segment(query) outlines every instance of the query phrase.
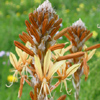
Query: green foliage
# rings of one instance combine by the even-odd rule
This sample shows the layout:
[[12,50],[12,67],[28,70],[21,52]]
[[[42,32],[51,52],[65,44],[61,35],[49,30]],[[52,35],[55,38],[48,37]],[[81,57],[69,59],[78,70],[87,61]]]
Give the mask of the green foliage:
[[[38,7],[38,5],[44,1],[45,0],[0,0],[0,45],[0,51],[4,50],[5,51],[10,51],[15,53],[14,48],[15,50],[15,47],[13,41],[16,40],[21,41],[18,35],[23,31],[27,32],[26,31],[25,20],[29,20],[28,18],[28,14]],[[92,46],[92,45],[97,43],[100,42],[99,37],[100,39],[100,29],[97,28],[97,24],[100,24],[100,0],[90,0],[65,0],[50,0],[59,17],[63,19],[62,28],[59,29],[61,29],[73,25],[71,24],[80,18],[81,18],[86,25],[88,29],[92,31],[96,31],[96,34],[95,32],[93,33],[95,38],[91,38],[86,44],[88,45],[86,46]],[[98,51],[93,58],[89,61],[90,71],[89,77],[87,81],[85,83],[84,79],[84,75],[81,80],[80,100],[100,100],[100,66],[99,68],[100,58],[99,60],[100,55],[99,48]],[[24,86],[23,91],[22,98],[20,99],[17,97],[19,86],[19,81],[18,83],[14,83],[12,87],[8,88],[4,85],[7,84],[9,84],[7,80],[7,76],[11,74],[14,74],[9,71],[12,67],[10,63],[9,65],[8,57],[4,56],[5,57],[0,57],[0,100],[26,100],[31,100],[29,95],[29,91],[33,89],[26,84]],[[71,95],[67,95],[67,100],[74,100],[74,90],[71,82],[68,81],[68,86],[69,90],[72,89]],[[59,92],[60,86],[51,94],[55,96],[55,100],[60,96],[63,94],[67,94],[63,86],[63,90],[61,93]],[[63,40],[58,40],[58,42],[67,42],[68,40],[64,37],[63,36]],[[5,60],[6,64],[2,64]]]

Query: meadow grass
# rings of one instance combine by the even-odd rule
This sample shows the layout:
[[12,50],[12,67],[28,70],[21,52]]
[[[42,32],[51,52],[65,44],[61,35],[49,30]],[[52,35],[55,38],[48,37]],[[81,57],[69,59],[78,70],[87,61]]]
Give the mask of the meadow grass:
[[[0,0],[0,45],[0,51],[9,51],[15,53],[15,47],[13,41],[16,40],[21,42],[18,35],[22,33],[22,31],[25,31],[26,32],[25,20],[29,20],[28,15],[31,12],[36,8],[37,8],[39,4],[43,2],[45,0]],[[62,30],[60,29],[73,25],[71,24],[80,18],[84,21],[87,27],[91,32],[94,31],[93,33],[93,37],[87,42],[86,43],[88,47],[94,45],[92,44],[100,43],[100,30],[98,27],[97,29],[97,24],[100,24],[100,1],[98,0],[83,0],[50,0],[59,17],[63,19],[62,28],[59,29]],[[100,49],[98,49],[96,53],[92,59],[88,62],[90,67],[90,72],[89,77],[87,81],[84,81],[85,76],[82,76],[81,83],[80,96],[80,100],[100,100],[100,55]],[[0,100],[31,100],[29,95],[29,91],[33,89],[26,84],[24,85],[23,92],[21,99],[18,98],[18,96],[19,82],[14,84],[12,87],[8,88],[4,85],[9,83],[7,80],[7,76],[14,73],[9,72],[11,68],[13,68],[9,62],[7,55],[2,57],[0,57]],[[60,96],[64,94],[66,94],[66,92],[64,86],[62,92],[59,91],[60,87],[60,85],[58,88],[53,91],[52,95],[54,95],[55,99],[55,100]],[[68,86],[69,90],[72,89],[71,95],[67,95],[67,99],[65,100],[74,100],[74,89],[71,82],[68,81]],[[58,40],[58,42],[66,42],[68,41],[64,36],[62,40]],[[55,81],[54,79],[53,84]]]

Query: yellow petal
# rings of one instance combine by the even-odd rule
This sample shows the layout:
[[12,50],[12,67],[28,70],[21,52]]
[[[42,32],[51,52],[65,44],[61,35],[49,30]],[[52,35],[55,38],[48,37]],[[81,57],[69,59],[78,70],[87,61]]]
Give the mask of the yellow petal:
[[12,53],[10,53],[10,56],[9,56],[11,64],[15,67],[13,68],[17,68],[17,60],[16,56]]
[[45,76],[49,68],[50,64],[51,55],[51,51],[49,50],[48,50],[45,56],[44,61],[44,74]]
[[64,49],[65,48],[61,49],[61,56],[64,56],[62,55],[66,52],[64,52]]
[[64,49],[64,53],[71,49],[72,47],[72,45],[68,46],[68,47]]
[[58,57],[61,52],[61,49],[56,49],[58,50],[54,50],[55,55]]
[[15,49],[18,55],[21,59],[23,62],[24,58],[23,55],[23,51],[17,47]]
[[90,60],[95,53],[96,49],[95,49],[91,51],[88,56],[88,60]]
[[19,58],[17,65],[18,66],[20,66],[22,62],[21,58]]
[[60,61],[56,63],[50,68],[48,75],[48,79],[50,79],[55,72],[61,67],[61,65],[65,63],[65,61]]
[[66,73],[68,76],[67,77],[71,75],[75,72],[76,72],[78,68],[79,68],[81,64],[74,64],[74,65],[68,68],[66,72]]
[[30,49],[29,46],[31,47],[31,44],[28,40],[25,45],[26,47]]
[[50,60],[49,70],[52,68],[53,64],[52,60],[51,62]]
[[27,53],[23,51],[24,60],[25,59],[29,58],[28,57],[28,54]]
[[42,72],[41,65],[39,57],[35,55],[34,57],[35,61],[35,66],[36,72],[38,76],[40,79],[41,81],[42,79],[42,75],[43,77]]
[[29,65],[32,60],[32,58],[30,56],[27,61],[28,63]]
[[84,51],[87,47],[85,44],[83,47],[83,49]]

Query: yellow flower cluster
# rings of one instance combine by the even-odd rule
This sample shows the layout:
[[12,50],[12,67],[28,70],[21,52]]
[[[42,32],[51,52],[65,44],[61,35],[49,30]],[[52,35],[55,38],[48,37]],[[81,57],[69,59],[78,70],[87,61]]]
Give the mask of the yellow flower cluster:
[[16,14],[17,18],[18,17],[21,15],[18,11]]
[[3,12],[1,10],[0,12],[0,16],[3,16]]
[[18,81],[17,77],[12,76],[14,75],[9,75],[7,78],[8,81],[11,82],[17,82]]
[[34,0],[35,3],[41,3],[41,0]]
[[95,31],[92,31],[93,35],[92,37],[95,39],[98,35],[99,34]]
[[79,12],[84,8],[84,4],[82,3],[80,3],[78,8],[76,8],[77,12]]

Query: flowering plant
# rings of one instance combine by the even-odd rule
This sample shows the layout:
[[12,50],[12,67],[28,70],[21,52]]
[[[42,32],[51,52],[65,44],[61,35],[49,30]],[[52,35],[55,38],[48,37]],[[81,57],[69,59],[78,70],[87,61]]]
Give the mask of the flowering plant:
[[[30,91],[30,96],[32,100],[52,100],[54,99],[51,93],[60,83],[64,83],[67,93],[70,94],[70,91],[68,91],[66,82],[67,78],[68,77],[73,74],[73,84],[76,90],[75,98],[78,100],[79,98],[79,86],[76,84],[79,84],[80,78],[83,73],[84,73],[86,77],[85,79],[87,79],[89,70],[89,68],[87,64],[87,61],[92,58],[92,57],[95,52],[95,50],[94,50],[88,55],[87,51],[90,50],[100,47],[100,44],[87,48],[84,44],[85,41],[89,39],[92,35],[86,28],[84,24],[80,19],[76,22],[70,27],[65,28],[59,32],[58,31],[61,25],[62,21],[62,20],[56,13],[52,7],[51,3],[47,0],[44,3],[39,6],[34,12],[29,14],[29,23],[26,19],[25,23],[27,28],[26,29],[28,33],[22,32],[22,35],[19,35],[20,39],[25,43],[25,46],[21,43],[17,41],[13,41],[16,47],[16,51],[19,57],[19,61],[13,53],[10,53],[10,61],[14,68],[14,70],[12,70],[14,73],[13,77],[16,77],[21,80],[20,81],[20,86],[18,94],[19,99],[22,95],[23,86],[25,82],[29,84],[32,87],[33,91]],[[65,48],[66,43],[59,44],[58,45],[56,40],[60,38],[62,36],[66,36],[72,44]],[[51,85],[52,79],[54,79],[56,78],[59,80],[53,85]],[[59,96],[58,100],[65,100],[66,96],[67,95],[64,95],[60,97]],[[65,55],[66,51],[68,51],[69,49],[71,54]],[[13,79],[10,86],[12,85],[15,79],[13,78]],[[57,73],[57,76],[55,76],[55,73]],[[50,97],[47,96],[50,95]]]

